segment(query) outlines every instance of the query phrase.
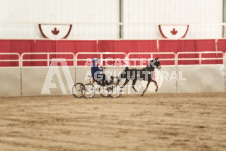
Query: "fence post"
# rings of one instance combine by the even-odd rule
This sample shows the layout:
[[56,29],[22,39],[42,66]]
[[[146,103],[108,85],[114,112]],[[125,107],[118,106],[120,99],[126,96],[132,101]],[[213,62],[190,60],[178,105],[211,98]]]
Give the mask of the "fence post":
[[199,63],[201,66],[201,61],[202,55],[203,54],[199,53]]

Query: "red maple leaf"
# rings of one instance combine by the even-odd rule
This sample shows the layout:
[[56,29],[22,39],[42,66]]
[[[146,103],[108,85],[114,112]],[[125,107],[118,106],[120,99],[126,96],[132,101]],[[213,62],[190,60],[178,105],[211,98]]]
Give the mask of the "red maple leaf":
[[59,31],[60,30],[57,30],[56,26],[53,31],[52,29],[53,36],[54,35],[58,35]]
[[172,35],[176,35],[177,33],[177,32],[174,27],[172,31],[171,30]]

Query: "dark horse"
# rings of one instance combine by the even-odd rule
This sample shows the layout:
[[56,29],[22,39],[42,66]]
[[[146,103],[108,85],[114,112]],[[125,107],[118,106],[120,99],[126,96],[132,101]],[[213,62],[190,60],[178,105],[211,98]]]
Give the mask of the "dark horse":
[[154,82],[156,86],[156,91],[155,89],[156,93],[158,89],[158,85],[156,81],[154,79],[153,81],[153,76],[155,68],[161,69],[161,67],[160,62],[158,58],[154,58],[156,59],[151,60],[147,66],[147,67],[140,69],[129,69],[127,66],[125,69],[121,74],[119,77],[118,82],[119,83],[121,79],[126,79],[125,83],[123,84],[122,88],[131,80],[133,81],[132,86],[132,87],[138,94],[138,92],[134,87],[138,79],[139,80],[143,80],[148,81],[148,82],[145,89],[142,94],[142,96],[143,96],[147,89],[150,83],[150,82]]

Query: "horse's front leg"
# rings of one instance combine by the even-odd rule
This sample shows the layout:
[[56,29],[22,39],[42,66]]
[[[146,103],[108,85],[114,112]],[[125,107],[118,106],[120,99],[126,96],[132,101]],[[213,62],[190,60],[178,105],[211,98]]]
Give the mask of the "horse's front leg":
[[126,80],[122,86],[120,87],[123,88],[125,87],[125,84],[126,86],[129,81],[127,78]]
[[137,79],[134,79],[132,85],[133,90],[134,89],[137,94],[139,93],[135,88],[135,86]]
[[148,81],[147,85],[144,91],[143,90],[143,94],[140,96],[144,96],[144,94],[146,91],[151,81]]
[[152,80],[154,83],[156,87],[155,91],[157,92],[158,90],[158,85],[156,81],[154,80]]

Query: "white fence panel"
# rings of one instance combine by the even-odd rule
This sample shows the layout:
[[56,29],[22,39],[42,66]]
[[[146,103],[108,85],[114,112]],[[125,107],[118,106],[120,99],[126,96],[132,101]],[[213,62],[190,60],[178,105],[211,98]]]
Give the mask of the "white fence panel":
[[20,68],[16,67],[11,67],[9,68],[0,68],[0,97],[5,97],[20,96],[21,94],[21,84]]
[[[63,82],[62,82],[64,87],[65,87],[67,96],[68,95],[71,95],[72,88],[74,82],[73,80],[72,86],[71,85],[69,90],[69,88],[66,77],[68,76],[72,78],[74,81],[75,77],[75,68],[73,67],[69,67],[70,73],[69,75],[65,75],[65,72],[63,72],[62,67],[53,67],[51,71],[52,72],[56,73],[58,70],[58,68],[60,72],[60,76],[58,76],[55,74],[54,73],[52,77],[50,73],[50,77],[47,77],[47,76],[49,72],[49,67],[25,67],[23,68],[22,69],[22,96],[33,96],[52,95],[64,95],[60,83],[60,79],[58,78],[61,78]],[[56,88],[50,88],[50,94],[42,94],[42,92],[45,82],[49,83],[48,82],[48,78],[50,78],[52,84],[48,84],[44,86],[50,87],[54,87],[55,84]]]
[[178,71],[182,71],[184,79],[185,77],[186,79],[187,80],[177,82],[177,92],[180,93],[205,93],[212,92],[210,93],[217,92],[224,92],[224,79],[225,81],[224,72],[224,65],[198,65],[184,66],[180,65],[179,67],[178,65]]
[[159,87],[158,93],[176,93],[176,66],[162,66],[162,69],[161,67],[160,71],[162,75],[163,80],[161,85]]

